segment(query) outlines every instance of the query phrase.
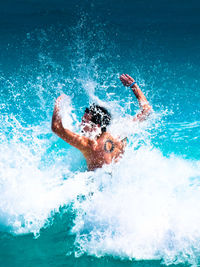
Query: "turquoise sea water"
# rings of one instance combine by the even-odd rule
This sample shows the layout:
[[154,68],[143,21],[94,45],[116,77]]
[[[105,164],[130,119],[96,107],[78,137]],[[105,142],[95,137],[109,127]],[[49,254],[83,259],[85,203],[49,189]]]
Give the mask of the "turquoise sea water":
[[[0,111],[1,122],[0,147],[0,266],[7,266],[154,266],[179,264],[183,266],[198,266],[200,251],[200,152],[199,148],[200,122],[200,16],[200,5],[198,1],[129,1],[77,1],[32,1],[12,1],[0,4],[0,37],[0,90],[1,94]],[[68,96],[63,105],[63,124],[78,132],[80,119],[86,106],[94,102],[104,105],[111,111],[114,120],[109,130],[116,136],[128,137],[128,147],[121,161],[115,165],[107,166],[94,172],[87,172],[86,164],[81,153],[58,138],[51,131],[51,118],[55,100],[62,92]],[[154,109],[154,114],[149,121],[139,125],[133,124],[129,119],[139,110],[137,102],[132,92],[122,86],[118,76],[126,72],[135,78]]]

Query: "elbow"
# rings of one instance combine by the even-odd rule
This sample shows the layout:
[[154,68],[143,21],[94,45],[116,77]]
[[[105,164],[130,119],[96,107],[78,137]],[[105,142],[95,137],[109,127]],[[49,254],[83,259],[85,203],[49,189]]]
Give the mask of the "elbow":
[[153,111],[151,106],[149,104],[147,111],[147,112],[149,116],[152,112]]
[[149,105],[145,105],[145,107],[143,109],[143,113],[147,114],[148,116],[152,111],[152,107],[148,104]]
[[151,106],[149,105],[145,107],[142,112],[143,118],[146,119],[152,114],[153,110]]
[[51,129],[54,133],[58,133],[60,129],[60,123],[53,118],[52,121],[51,125]]
[[51,128],[52,132],[54,132],[55,133],[57,128],[55,122],[54,123],[52,119]]

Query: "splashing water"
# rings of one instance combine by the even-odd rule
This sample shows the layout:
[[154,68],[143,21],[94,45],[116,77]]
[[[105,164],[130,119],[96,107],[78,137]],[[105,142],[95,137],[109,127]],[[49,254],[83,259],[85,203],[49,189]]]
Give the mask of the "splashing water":
[[[168,158],[164,157],[158,149],[153,148],[148,140],[149,136],[144,127],[134,126],[130,127],[131,120],[127,118],[129,128],[127,134],[129,138],[129,144],[123,157],[119,163],[106,166],[94,172],[71,172],[65,163],[66,154],[51,152],[50,157],[56,158],[55,162],[46,168],[41,168],[41,159],[46,150],[50,148],[53,136],[48,140],[51,131],[43,132],[47,125],[42,125],[34,127],[22,127],[14,117],[8,120],[15,130],[14,139],[3,143],[4,153],[1,153],[1,199],[0,204],[1,216],[0,220],[2,229],[7,229],[17,234],[32,232],[38,235],[40,228],[47,224],[47,219],[62,206],[72,203],[76,216],[72,230],[76,237],[75,244],[77,257],[85,253],[97,256],[111,255],[125,259],[163,259],[165,263],[178,263],[187,261],[196,262],[198,258],[200,234],[199,227],[200,218],[199,213],[200,166],[199,162],[184,160],[175,156]],[[67,96],[64,109],[66,118],[71,115],[72,107]],[[119,133],[124,124],[124,120],[112,125]],[[46,135],[46,139],[40,139],[41,134]],[[136,134],[132,136],[133,130]]]
[[163,258],[165,263],[178,263],[187,261],[188,257],[193,260],[198,257],[200,236],[199,225],[200,218],[199,213],[199,181],[200,167],[199,163],[189,162],[174,157],[166,158],[157,150],[145,146],[134,152],[133,146],[128,148],[122,160],[108,171],[107,169],[97,171],[94,175],[94,183],[95,187],[93,197],[88,197],[85,202],[76,203],[76,207],[79,211],[73,231],[77,236],[76,242],[79,248],[78,253],[82,253],[86,252],[93,255],[100,256],[110,254],[121,258],[150,259],[159,259]]
[[[77,257],[84,254],[93,255],[97,257],[108,255],[122,259],[162,259],[165,264],[180,263],[189,263],[194,265],[199,263],[200,219],[199,211],[200,207],[200,164],[198,160],[184,159],[172,153],[164,153],[154,141],[156,137],[161,143],[164,137],[167,141],[168,136],[165,131],[161,139],[161,133],[165,127],[174,133],[184,129],[191,130],[199,126],[199,122],[165,123],[165,118],[170,111],[158,109],[149,121],[139,124],[134,124],[130,115],[134,103],[131,96],[120,88],[117,75],[120,70],[109,61],[115,48],[111,43],[109,49],[110,53],[106,54],[105,49],[109,42],[102,38],[102,29],[96,37],[98,50],[91,41],[94,37],[93,31],[88,33],[86,40],[80,39],[81,34],[77,34],[77,29],[84,33],[89,29],[84,19],[71,33],[73,37],[73,43],[65,51],[68,56],[72,56],[69,64],[70,73],[66,76],[66,69],[59,64],[43,51],[38,55],[37,63],[32,74],[32,66],[26,66],[21,74],[14,75],[8,79],[2,74],[1,80],[2,84],[1,91],[4,101],[7,99],[7,104],[1,104],[2,133],[0,137],[1,148],[0,159],[0,230],[16,234],[33,233],[37,236],[42,228],[48,226],[55,213],[60,211],[61,207],[71,206],[75,215],[74,223],[71,227],[71,232],[75,237],[75,242],[72,250]],[[62,107],[62,119],[64,127],[78,132],[80,118],[87,103],[95,102],[108,108],[112,112],[113,120],[109,130],[115,136],[128,137],[128,144],[123,158],[116,164],[111,164],[93,172],[86,172],[86,164],[82,155],[52,134],[50,129],[53,106],[56,95],[64,92],[67,95]],[[45,32],[40,33],[36,32],[35,36],[32,40],[39,38],[43,49],[48,46],[49,40]],[[138,80],[141,85],[146,83],[139,78],[142,74],[138,73]],[[176,141],[183,137],[179,134],[174,136]],[[154,98],[153,93],[150,100]]]

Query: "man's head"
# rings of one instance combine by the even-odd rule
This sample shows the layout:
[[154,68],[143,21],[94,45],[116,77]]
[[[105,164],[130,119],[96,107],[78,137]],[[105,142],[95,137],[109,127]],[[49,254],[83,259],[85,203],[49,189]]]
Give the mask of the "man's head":
[[85,113],[82,119],[82,124],[90,124],[91,127],[84,127],[83,131],[94,131],[92,130],[96,127],[100,128],[101,132],[101,133],[106,132],[106,127],[110,124],[111,120],[111,114],[105,108],[95,104],[92,104],[90,107],[85,109]]

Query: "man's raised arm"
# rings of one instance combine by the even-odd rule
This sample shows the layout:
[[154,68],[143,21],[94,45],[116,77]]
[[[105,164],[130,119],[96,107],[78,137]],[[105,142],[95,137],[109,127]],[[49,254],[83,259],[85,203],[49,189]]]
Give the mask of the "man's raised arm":
[[52,123],[51,127],[53,132],[57,134],[58,136],[71,145],[82,151],[82,152],[89,148],[90,140],[90,139],[75,133],[63,127],[60,112],[61,101],[64,99],[65,95],[63,94],[57,98],[55,105],[52,119]]
[[132,90],[138,100],[141,110],[142,111],[135,116],[137,117],[134,117],[134,121],[140,120],[138,121],[144,121],[149,115],[152,109],[148,102],[146,98],[137,84],[133,78],[127,74],[122,74],[120,77],[120,79],[124,86],[131,87]]

